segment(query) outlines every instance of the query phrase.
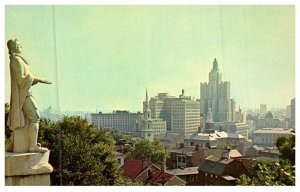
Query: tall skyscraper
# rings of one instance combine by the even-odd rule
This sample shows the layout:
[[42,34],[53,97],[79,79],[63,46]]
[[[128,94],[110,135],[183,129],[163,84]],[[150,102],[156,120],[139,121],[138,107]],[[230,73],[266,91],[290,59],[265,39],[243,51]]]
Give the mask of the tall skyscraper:
[[206,118],[210,107],[211,108],[213,121],[216,122],[235,122],[235,101],[232,99],[230,99],[230,82],[225,81],[224,83],[222,80],[222,75],[219,70],[218,65],[216,58],[215,58],[213,63],[213,67],[209,74],[209,82],[200,82],[200,106],[201,112]]
[[295,99],[294,97],[291,101],[291,120],[290,127],[296,128],[295,127]]
[[291,105],[287,105],[286,108],[286,113],[285,117],[287,118],[291,118]]
[[264,117],[267,111],[267,105],[265,104],[260,104],[260,117]]

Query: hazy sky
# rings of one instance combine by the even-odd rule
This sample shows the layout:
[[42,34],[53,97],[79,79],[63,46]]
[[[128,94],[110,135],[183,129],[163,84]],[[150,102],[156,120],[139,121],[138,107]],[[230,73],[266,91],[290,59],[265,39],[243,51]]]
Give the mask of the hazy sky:
[[[55,24],[52,6],[5,6],[5,40],[15,37],[19,39],[23,47],[23,55],[30,65],[34,75],[45,78],[53,82],[52,86],[39,84],[31,88],[41,110],[49,106],[57,108],[59,103],[61,110],[70,110],[101,111],[110,112],[117,109],[125,109],[133,112],[142,110],[142,102],[145,98],[145,88],[148,88],[149,97],[153,97],[159,92],[166,92],[177,97],[181,93],[181,89],[185,89],[185,94],[198,99],[200,95],[200,82],[208,81],[208,74],[216,57],[223,76],[223,81],[231,81],[231,98],[235,99],[237,108],[258,108],[261,103],[267,104],[269,108],[273,106],[284,107],[290,103],[291,98],[295,97],[295,6],[206,6],[202,5],[176,6],[97,6],[55,6]],[[5,68],[5,100],[9,102],[10,92],[9,61],[6,49]],[[55,42],[57,47],[57,73],[58,81],[56,81],[55,58]],[[56,42],[54,38],[54,23],[56,27]],[[58,85],[58,98],[56,87]]]

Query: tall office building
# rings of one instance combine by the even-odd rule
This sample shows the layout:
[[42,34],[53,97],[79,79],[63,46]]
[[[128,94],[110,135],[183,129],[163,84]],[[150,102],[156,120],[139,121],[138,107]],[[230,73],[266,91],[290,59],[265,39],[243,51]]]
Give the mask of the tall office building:
[[267,111],[267,105],[265,104],[260,104],[260,117],[265,117],[265,115]]
[[215,122],[234,122],[236,117],[235,108],[235,101],[232,99],[230,99],[230,82],[225,81],[224,83],[222,80],[222,75],[219,70],[218,65],[216,58],[215,58],[213,63],[213,67],[209,74],[209,82],[200,82],[200,106],[201,112],[206,118],[209,108],[211,108],[214,123]]
[[291,105],[287,105],[286,108],[286,113],[285,117],[287,118],[291,118]]
[[290,122],[290,127],[295,128],[295,99],[294,97],[291,101],[291,122],[290,120],[291,124]]
[[190,96],[184,96],[184,90],[182,90],[182,94],[178,97],[170,96],[166,93],[160,93],[155,97],[150,99],[149,104],[151,112],[151,118],[161,118],[167,122],[167,132],[171,133],[186,134],[197,132],[200,125],[200,113],[199,102],[192,100]]

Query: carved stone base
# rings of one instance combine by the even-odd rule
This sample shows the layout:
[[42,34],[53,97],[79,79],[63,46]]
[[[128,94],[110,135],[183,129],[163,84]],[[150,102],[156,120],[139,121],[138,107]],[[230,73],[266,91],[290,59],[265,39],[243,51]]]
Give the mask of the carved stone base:
[[40,173],[40,175],[22,176],[11,176],[5,177],[5,185],[8,186],[50,186],[50,174],[45,174],[41,175]]
[[44,153],[17,153],[5,152],[5,185],[22,185],[26,186],[30,185],[31,186],[50,185],[50,174],[53,170],[52,166],[48,162],[50,153],[48,149],[48,151]]

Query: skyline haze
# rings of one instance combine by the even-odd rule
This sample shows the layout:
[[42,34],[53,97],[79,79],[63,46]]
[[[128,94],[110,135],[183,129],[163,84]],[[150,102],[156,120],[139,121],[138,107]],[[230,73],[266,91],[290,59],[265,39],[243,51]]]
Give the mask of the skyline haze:
[[[259,108],[259,104],[267,104],[268,108],[277,107],[284,107],[290,104],[291,99],[295,97],[295,6],[220,6],[216,5],[160,6],[146,5],[132,6],[55,6],[55,17],[52,6],[16,6],[10,5],[5,7],[5,41],[14,37],[18,39],[23,47],[23,55],[30,65],[34,75],[43,77],[53,82],[53,85],[39,85],[32,87],[33,94],[37,101],[40,111],[50,106],[57,108],[59,103],[61,111],[72,110],[112,112],[114,110],[142,111],[142,103],[145,99],[145,89],[148,89],[149,98],[162,91],[178,97],[184,88],[186,94],[196,99],[200,99],[200,82],[206,82],[215,57],[218,62],[223,81],[230,81],[231,96],[236,102],[236,109],[240,105],[242,109],[249,108]],[[9,64],[8,54],[6,48],[5,59],[5,102],[9,102],[10,91]],[[55,68],[55,42],[57,50],[57,75]],[[58,86],[59,98],[56,97],[56,86]],[[56,33],[56,43],[53,37]],[[54,32],[54,18],[56,22]]]

